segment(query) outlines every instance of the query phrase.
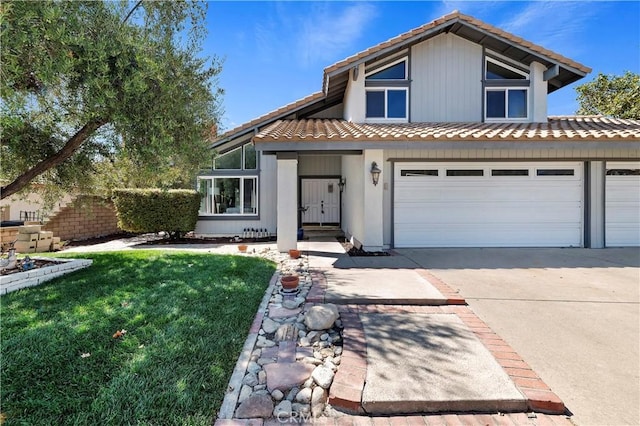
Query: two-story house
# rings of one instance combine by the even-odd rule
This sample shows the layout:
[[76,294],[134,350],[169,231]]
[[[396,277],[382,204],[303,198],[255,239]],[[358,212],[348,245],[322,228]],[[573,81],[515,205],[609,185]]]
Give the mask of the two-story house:
[[396,247],[594,247],[640,245],[640,121],[599,117],[547,117],[547,95],[587,75],[588,67],[457,11],[352,56],[325,69],[322,90],[225,133],[211,145],[219,154],[198,178],[198,187],[204,196],[196,233],[203,235],[239,235],[246,227],[277,232],[278,248],[282,251],[296,247],[297,228],[308,224],[339,226],[352,241],[368,250]]

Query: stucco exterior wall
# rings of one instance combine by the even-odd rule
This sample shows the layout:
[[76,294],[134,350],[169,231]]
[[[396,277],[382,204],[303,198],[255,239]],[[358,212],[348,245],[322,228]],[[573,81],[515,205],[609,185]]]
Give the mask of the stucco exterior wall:
[[346,181],[343,194],[342,228],[348,238],[355,238],[354,244],[360,245],[364,227],[364,223],[363,219],[364,213],[364,181],[362,171],[364,164],[363,156],[348,155],[342,157],[342,174]]

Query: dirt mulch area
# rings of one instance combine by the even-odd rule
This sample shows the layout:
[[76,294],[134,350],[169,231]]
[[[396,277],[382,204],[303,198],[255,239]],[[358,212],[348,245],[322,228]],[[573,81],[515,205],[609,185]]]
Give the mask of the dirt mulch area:
[[[52,266],[60,263],[60,262],[45,260],[37,259],[33,259],[34,267],[28,270],[38,269],[43,267]],[[24,262],[24,258],[18,261],[16,267],[12,269],[4,270],[0,271],[0,275],[9,275],[17,273],[24,272],[22,266]],[[37,253],[33,253],[26,256],[37,256]]]

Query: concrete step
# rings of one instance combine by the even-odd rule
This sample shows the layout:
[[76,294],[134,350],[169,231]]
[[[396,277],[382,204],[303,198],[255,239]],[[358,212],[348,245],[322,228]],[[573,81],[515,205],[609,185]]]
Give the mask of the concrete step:
[[527,400],[493,356],[458,316],[450,314],[373,314],[360,314],[366,339],[367,355],[367,369],[366,380],[362,396],[362,406],[365,412],[371,415],[389,415],[415,413],[468,412],[526,412],[528,407]]
[[441,292],[415,270],[407,269],[394,269],[352,268],[354,269],[327,270],[325,274],[327,278],[328,285],[325,297],[326,303],[345,304],[429,305],[442,305],[447,304],[448,300]]

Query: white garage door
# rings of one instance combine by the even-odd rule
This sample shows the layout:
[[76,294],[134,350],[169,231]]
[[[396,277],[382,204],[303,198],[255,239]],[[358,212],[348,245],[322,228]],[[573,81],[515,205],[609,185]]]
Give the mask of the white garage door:
[[605,197],[605,240],[607,246],[640,246],[640,162],[607,162]]
[[522,162],[474,163],[400,163],[395,164],[394,189],[394,245],[398,247],[563,247],[582,245],[583,189],[583,168],[580,162],[526,163]]

